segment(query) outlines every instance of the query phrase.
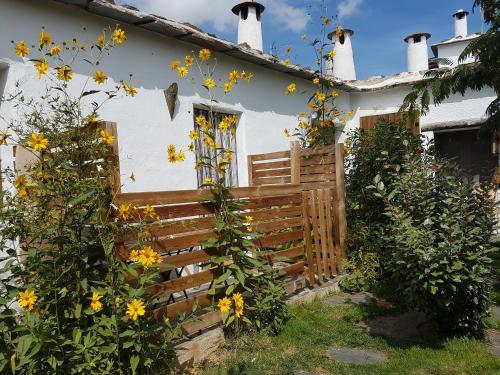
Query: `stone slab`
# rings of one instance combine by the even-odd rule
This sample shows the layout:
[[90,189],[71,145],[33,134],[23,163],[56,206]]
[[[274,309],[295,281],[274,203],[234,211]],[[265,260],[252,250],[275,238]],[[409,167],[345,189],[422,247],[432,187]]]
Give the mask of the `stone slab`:
[[329,349],[329,355],[333,360],[359,365],[378,364],[386,362],[389,359],[386,353],[380,351],[368,349],[353,348],[345,347],[333,347]]
[[409,341],[426,333],[430,328],[424,313],[416,311],[411,311],[402,314],[394,315],[381,316],[369,321],[362,322],[356,326],[363,329],[371,334],[380,335],[396,341]]
[[341,306],[349,306],[352,304],[348,303],[347,299],[342,296],[338,295],[333,295],[324,301],[325,304],[336,307]]
[[500,320],[500,306],[494,305],[491,309],[491,318],[496,320]]
[[488,330],[487,332],[487,336],[489,341],[491,345],[489,349],[492,354],[498,357],[500,357],[500,331],[496,330]]
[[348,301],[353,304],[356,305],[370,304],[376,301],[375,297],[370,293],[366,292],[359,292],[361,293],[348,294],[347,297]]

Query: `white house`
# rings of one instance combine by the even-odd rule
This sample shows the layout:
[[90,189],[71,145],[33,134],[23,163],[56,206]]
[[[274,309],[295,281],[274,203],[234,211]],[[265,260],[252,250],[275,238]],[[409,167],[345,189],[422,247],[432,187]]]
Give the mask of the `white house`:
[[[312,70],[293,65],[285,65],[273,56],[262,53],[262,33],[261,22],[265,22],[265,8],[256,2],[244,2],[235,6],[232,11],[239,17],[238,44],[226,41],[204,32],[193,25],[172,21],[159,16],[144,13],[132,7],[114,5],[112,0],[0,0],[0,95],[12,92],[19,80],[27,91],[36,97],[43,89],[41,81],[36,78],[32,63],[15,56],[11,41],[24,39],[33,41],[43,27],[57,40],[68,40],[75,36],[84,41],[93,41],[106,26],[118,24],[127,31],[127,43],[114,50],[101,67],[110,77],[107,83],[111,86],[133,73],[133,84],[139,89],[136,98],[125,97],[109,103],[101,112],[101,118],[117,123],[120,164],[124,192],[188,189],[197,188],[198,182],[193,155],[188,155],[185,163],[171,164],[167,162],[166,149],[167,144],[188,145],[188,133],[194,126],[193,115],[207,100],[201,87],[181,78],[169,68],[169,63],[201,48],[209,48],[218,59],[218,72],[225,76],[232,68],[254,73],[252,85],[236,89],[217,104],[218,112],[240,115],[236,137],[237,159],[237,184],[247,186],[247,155],[289,149],[289,139],[284,138],[283,129],[296,125],[298,113],[307,109],[307,99],[315,90],[311,81],[314,75]],[[336,105],[343,111],[353,110],[354,115],[347,125],[348,130],[360,126],[367,117],[397,112],[412,83],[422,79],[424,70],[428,69],[427,44],[428,34],[415,34],[407,39],[409,47],[409,71],[390,77],[376,77],[366,80],[356,80],[351,41],[356,42],[351,31],[335,42],[338,57],[330,68],[331,77],[341,93]],[[420,120],[421,131],[439,140],[441,134],[478,147],[491,157],[484,143],[475,142],[477,128],[484,119],[486,106],[495,98],[492,89],[451,98]],[[457,17],[457,36],[432,47],[437,56],[455,59],[468,42],[478,35],[468,35],[464,27],[463,12]],[[179,86],[176,109],[171,119],[163,92],[174,82]],[[89,75],[85,65],[73,67],[75,74],[70,86],[76,90]],[[14,163],[12,147],[4,146],[0,148],[2,168]],[[8,119],[16,116],[16,109],[4,102],[0,108],[0,114]],[[291,81],[297,82],[301,95],[285,96],[283,91]],[[127,178],[133,171],[136,176],[136,183]]]

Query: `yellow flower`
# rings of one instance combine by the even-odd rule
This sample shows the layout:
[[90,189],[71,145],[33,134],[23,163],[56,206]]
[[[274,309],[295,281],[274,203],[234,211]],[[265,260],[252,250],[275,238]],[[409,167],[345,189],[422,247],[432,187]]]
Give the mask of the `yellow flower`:
[[195,120],[196,124],[200,126],[200,127],[204,127],[207,122],[207,120],[205,116],[203,115],[198,115]]
[[136,208],[136,207],[131,204],[121,204],[118,208],[118,215],[121,219],[125,221],[128,220],[132,213]]
[[192,65],[194,61],[194,58],[192,56],[188,55],[186,56],[185,56],[184,60],[184,64],[188,67]]
[[285,53],[289,54],[290,52],[291,54],[292,48],[293,47],[288,47],[287,49],[286,47]]
[[29,53],[29,49],[26,45],[24,40],[20,40],[16,45],[15,47],[15,51],[16,55],[20,57],[24,57],[28,55]]
[[230,124],[225,121],[221,121],[219,124],[219,128],[221,131],[221,132],[225,133],[228,129],[230,125]]
[[194,142],[190,142],[188,146],[188,150],[192,152],[194,151],[195,147],[195,146]]
[[307,129],[309,126],[309,125],[308,121],[304,120],[301,120],[299,123],[299,127],[303,129]]
[[338,92],[334,90],[331,95],[334,97],[338,97],[339,95],[339,93]]
[[252,233],[253,231],[253,227],[249,226],[246,227],[247,232]]
[[287,66],[291,64],[291,60],[289,59],[285,59],[283,62],[283,64]]
[[108,78],[105,72],[101,71],[96,71],[94,74],[93,78],[95,82],[99,84],[103,84]]
[[67,66],[57,67],[57,75],[58,79],[63,81],[67,82],[71,80],[73,75],[73,72],[70,67]]
[[327,54],[328,57],[333,58],[336,56],[336,52],[334,51],[329,51]]
[[5,130],[0,133],[0,145],[7,145],[7,141],[10,136],[10,133],[6,130]]
[[24,310],[31,311],[35,304],[38,298],[35,294],[35,292],[30,290],[27,290],[23,292],[19,292],[19,298],[18,300],[19,304]]
[[152,247],[148,246],[144,246],[142,250],[140,251],[139,256],[139,261],[143,267],[147,269],[148,268],[157,263],[161,262],[161,257],[158,252],[153,249]]
[[253,216],[245,216],[245,221],[248,223],[250,223],[254,221],[254,220]]
[[234,294],[233,295],[233,299],[236,306],[242,306],[244,305],[244,301],[243,297],[241,293],[236,293]]
[[185,160],[185,153],[181,151],[182,152],[179,152],[176,156],[176,160],[177,162],[181,162]]
[[131,85],[127,82],[123,80],[122,83],[122,85],[127,95],[129,95],[133,97],[137,94],[137,89],[133,86]]
[[187,76],[189,74],[189,70],[185,67],[179,67],[177,68],[177,72],[179,76],[179,77],[183,78]]
[[40,47],[42,47],[50,45],[52,40],[50,34],[45,32],[43,32],[39,34],[39,41]]
[[33,184],[28,183],[25,175],[20,175],[15,179],[13,183],[18,193],[19,197],[24,198],[28,197],[30,195],[31,189],[33,186]]
[[97,125],[100,121],[96,115],[90,115],[85,118],[84,119],[84,124],[90,126]]
[[225,297],[221,299],[220,299],[218,303],[218,307],[221,313],[227,313],[230,311],[232,304],[231,300],[229,298]]
[[250,83],[251,79],[254,77],[253,73],[247,73],[246,71],[242,71],[241,74],[241,78],[245,80],[248,83]]
[[127,37],[125,31],[120,28],[118,28],[113,32],[112,36],[112,40],[113,39],[115,43],[120,44],[124,43],[126,41]]
[[131,301],[133,302],[127,304],[127,310],[126,314],[133,320],[137,320],[139,316],[141,316],[145,315],[145,306],[144,304],[141,300],[135,299]]
[[200,60],[204,61],[208,61],[211,57],[211,51],[208,49],[203,49],[199,51],[199,56]]
[[100,48],[104,48],[105,44],[105,36],[101,34],[97,39],[97,41],[96,45]]
[[54,45],[56,46],[53,46],[50,50],[49,54],[52,56],[54,56],[58,55],[61,51],[61,47],[58,45]]
[[353,117],[353,111],[349,111],[348,113],[347,111],[347,115],[350,117]]
[[325,26],[329,24],[331,20],[330,18],[324,18],[323,21],[323,25],[325,25]]
[[195,163],[194,169],[197,170],[199,170],[201,168],[202,164],[202,162],[198,161]]
[[211,185],[213,182],[212,178],[208,177],[207,176],[204,180],[203,184],[206,185]]
[[146,205],[146,207],[144,209],[144,213],[146,217],[150,217],[148,218],[154,219],[158,218],[158,214],[157,216],[155,210],[151,205]]
[[31,148],[36,151],[41,151],[47,148],[47,146],[49,142],[47,138],[44,138],[42,134],[32,133],[29,140],[26,144]]
[[342,126],[343,124],[344,126],[347,125],[347,118],[343,117],[341,119]]
[[237,318],[240,318],[242,316],[244,311],[244,307],[242,306],[240,306],[236,305],[235,308],[235,314]]
[[320,79],[316,77],[317,78],[314,78],[312,82],[314,83],[312,84],[316,84],[316,85],[320,83]]
[[297,89],[297,87],[295,83],[292,83],[288,85],[286,91],[285,90],[285,95],[290,95],[294,93]]
[[189,133],[189,138],[192,140],[198,140],[199,138],[199,133],[195,130],[191,130]]
[[176,152],[176,146],[174,145],[169,145],[167,148],[168,155],[169,154],[175,154]]
[[170,152],[167,156],[168,161],[171,163],[176,163],[177,161],[177,157],[175,153],[171,154]]
[[233,82],[231,81],[227,81],[229,82],[224,83],[224,92],[227,93],[231,92],[233,88]]
[[209,89],[211,89],[215,87],[216,85],[215,80],[211,77],[210,77],[205,80],[205,86]]
[[286,138],[287,136],[287,138],[290,137],[290,134],[288,129],[286,127],[283,132]]
[[129,260],[132,262],[138,262],[140,258],[140,250],[135,249],[130,251]]
[[100,300],[104,296],[102,296],[97,292],[93,292],[92,295],[93,296],[89,298],[91,302],[90,305],[91,309],[97,312],[101,310],[103,306]]
[[49,67],[48,63],[45,59],[36,60],[34,64],[37,70],[37,76],[39,79],[42,75],[46,75],[48,71],[48,67]]
[[100,139],[104,142],[111,146],[113,145],[115,138],[115,137],[104,130],[100,130]]
[[234,70],[229,73],[228,78],[230,82],[236,82],[238,81],[240,77],[238,71],[236,70]]
[[301,116],[308,116],[308,113],[304,111],[303,111],[298,114]]
[[319,107],[318,105],[312,102],[311,102],[308,104],[311,111],[317,111]]
[[170,69],[173,71],[177,70],[180,66],[180,61],[178,60],[172,60],[170,63]]
[[308,38],[308,35],[306,34],[304,34],[301,36],[301,40],[304,41]]
[[323,102],[326,98],[326,94],[321,92],[317,92],[315,95],[316,99],[321,102]]

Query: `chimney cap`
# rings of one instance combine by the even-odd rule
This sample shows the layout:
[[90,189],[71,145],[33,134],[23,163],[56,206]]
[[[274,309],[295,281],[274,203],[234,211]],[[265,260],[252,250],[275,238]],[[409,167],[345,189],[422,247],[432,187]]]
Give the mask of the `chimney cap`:
[[457,10],[452,16],[455,17],[456,17],[463,14],[466,15],[470,14],[469,13],[469,12],[462,9]]
[[232,8],[232,12],[236,15],[238,15],[240,14],[240,10],[250,6],[255,6],[260,13],[264,12],[265,8],[265,6],[257,2],[253,1],[246,1],[237,5]]
[[405,38],[404,37],[404,41],[408,43],[410,38],[412,38],[424,36],[426,37],[426,41],[427,40],[431,38],[431,34],[429,33],[422,32],[418,32],[410,35]]
[[[343,33],[348,35],[351,36],[355,33],[354,32],[352,29],[343,29]],[[328,35],[328,39],[333,40],[333,38],[336,34],[336,30],[331,32]]]

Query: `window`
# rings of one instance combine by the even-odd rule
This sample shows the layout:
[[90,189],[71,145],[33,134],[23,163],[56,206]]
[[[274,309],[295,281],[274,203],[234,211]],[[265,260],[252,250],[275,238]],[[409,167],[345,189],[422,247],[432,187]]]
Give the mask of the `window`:
[[[233,114],[218,112],[209,112],[208,110],[195,108],[194,111],[194,123],[195,130],[199,131],[200,129],[195,120],[197,116],[203,115],[214,127],[213,131],[215,135],[216,142],[219,148],[229,148],[233,151],[231,163],[226,171],[225,180],[225,185],[233,187],[238,186],[237,156],[236,137],[232,135],[230,131],[223,132],[219,129],[219,125],[225,117],[234,115]],[[195,146],[196,162],[201,161],[203,157],[215,158],[216,154],[215,153],[220,151],[215,151],[204,143],[202,138],[195,141]],[[202,186],[205,179],[210,178],[215,181],[216,179],[215,171],[207,167],[200,167],[197,172],[197,177],[198,187]]]

